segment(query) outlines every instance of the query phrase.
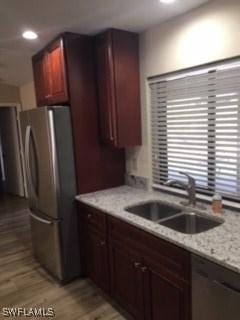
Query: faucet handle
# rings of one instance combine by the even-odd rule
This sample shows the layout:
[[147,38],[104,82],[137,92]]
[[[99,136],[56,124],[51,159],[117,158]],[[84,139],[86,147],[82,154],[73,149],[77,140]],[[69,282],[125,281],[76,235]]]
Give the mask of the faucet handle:
[[188,180],[189,184],[193,185],[194,187],[196,183],[194,178],[187,173],[185,172],[179,172],[179,174],[184,175],[188,178]]

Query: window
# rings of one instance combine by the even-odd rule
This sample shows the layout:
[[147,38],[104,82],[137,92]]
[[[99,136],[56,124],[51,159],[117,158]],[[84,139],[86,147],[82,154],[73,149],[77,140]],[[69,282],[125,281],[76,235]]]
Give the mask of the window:
[[162,77],[155,77],[149,80],[151,96],[152,153],[152,164],[153,186],[158,187],[169,179],[176,179],[184,181],[185,177],[178,173],[182,171],[193,176],[196,180],[198,191],[207,194],[218,192],[227,198],[240,201],[240,80],[240,61],[212,65],[208,67],[202,67],[190,72],[184,72]]

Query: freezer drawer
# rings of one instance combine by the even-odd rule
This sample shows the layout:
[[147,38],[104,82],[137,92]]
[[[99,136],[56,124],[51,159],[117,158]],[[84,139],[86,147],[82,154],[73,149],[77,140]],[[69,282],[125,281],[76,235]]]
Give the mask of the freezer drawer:
[[61,249],[60,232],[59,230],[60,226],[60,222],[56,220],[51,220],[35,212],[31,212],[30,215],[31,228],[32,238],[32,242],[34,254],[37,260],[52,274],[60,280],[62,280],[63,276],[61,258]]

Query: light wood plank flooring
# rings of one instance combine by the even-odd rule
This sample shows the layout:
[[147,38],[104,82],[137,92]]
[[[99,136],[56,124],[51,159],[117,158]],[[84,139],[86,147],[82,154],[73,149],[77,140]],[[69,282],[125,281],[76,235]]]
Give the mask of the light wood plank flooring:
[[65,286],[61,286],[50,277],[32,257],[31,246],[30,232],[26,202],[20,198],[7,196],[0,196],[0,319],[8,319],[3,317],[2,312],[2,307],[53,307],[55,312],[55,319],[74,320],[76,319],[81,320],[123,320],[126,319],[117,312],[103,297],[95,287],[87,279],[79,279]]

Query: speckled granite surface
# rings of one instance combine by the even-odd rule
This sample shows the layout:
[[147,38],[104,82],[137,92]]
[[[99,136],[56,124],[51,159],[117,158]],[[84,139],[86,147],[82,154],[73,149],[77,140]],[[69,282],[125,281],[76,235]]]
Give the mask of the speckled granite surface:
[[[156,200],[179,205],[181,198],[160,192],[150,192],[125,186],[115,188],[83,195],[75,197],[77,200],[101,210],[108,214],[117,217],[157,236],[199,255],[222,265],[240,273],[240,214],[226,209],[220,216],[224,220],[223,224],[211,230],[194,235],[189,235],[178,232],[132,214],[124,210],[126,207],[151,200]],[[206,214],[211,214],[209,206],[203,213]]]

